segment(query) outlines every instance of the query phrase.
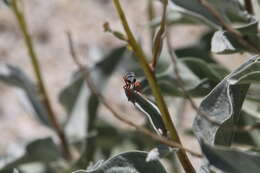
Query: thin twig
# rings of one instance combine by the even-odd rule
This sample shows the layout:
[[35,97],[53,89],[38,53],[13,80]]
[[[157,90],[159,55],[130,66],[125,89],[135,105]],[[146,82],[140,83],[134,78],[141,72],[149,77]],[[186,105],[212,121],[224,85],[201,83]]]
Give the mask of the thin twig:
[[167,15],[166,17],[167,12],[168,0],[163,0],[163,12],[161,21],[160,28],[157,34],[156,34],[153,46],[153,54],[152,65],[152,69],[155,70],[159,56],[160,56],[163,46],[163,41],[165,32],[166,24],[166,19]]
[[217,10],[213,7],[207,1],[203,0],[197,0],[200,4],[206,8],[216,19],[222,27],[236,38],[238,42],[244,46],[245,47],[254,52],[258,54],[260,54],[260,48],[258,47],[249,40],[244,37],[243,36],[240,32],[233,28],[224,21],[224,20]]
[[111,34],[117,38],[122,41],[128,42],[127,37],[125,35],[118,31],[113,30],[110,28],[110,24],[107,22],[106,21],[103,25],[104,31],[107,32],[111,33]]
[[245,8],[246,9],[248,13],[253,15],[254,13],[253,5],[251,0],[244,0]]
[[29,57],[30,55],[31,62],[34,72],[36,76],[37,82],[39,89],[40,93],[39,94],[42,101],[48,113],[47,115],[53,127],[61,141],[61,143],[65,158],[69,159],[72,157],[71,156],[67,140],[62,128],[59,124],[52,107],[43,81],[40,67],[36,53],[34,49],[34,46],[31,38],[29,34],[26,21],[23,13],[19,10],[17,2],[17,0],[12,0],[12,9],[17,19],[19,26],[24,38],[28,51]]
[[[148,63],[144,52],[140,45],[137,42],[128,24],[126,17],[122,8],[119,0],[113,0],[115,6],[125,31],[128,38],[129,43],[135,53],[140,65],[142,68],[146,76],[154,97],[162,116],[162,118],[168,131],[170,132],[170,138],[175,141],[181,144],[181,142],[179,136],[170,116],[168,109],[159,87],[156,80],[155,75],[150,67]],[[192,173],[194,172],[195,173],[195,170],[192,165],[184,150],[179,150],[177,153],[179,159],[182,165],[186,172]]]
[[70,34],[68,32],[68,39],[71,56],[73,60],[80,70],[84,76],[86,82],[89,88],[94,95],[97,96],[100,102],[119,120],[130,126],[135,128],[138,132],[140,132],[145,135],[148,136],[157,141],[172,147],[187,151],[188,152],[194,156],[198,157],[202,157],[202,155],[189,149],[184,147],[180,144],[176,142],[174,142],[151,132],[144,128],[125,118],[128,115],[122,115],[115,110],[111,105],[97,89],[92,80],[89,73],[90,70],[80,62],[78,57],[74,50],[73,41]]
[[243,132],[252,131],[260,128],[260,123],[256,123],[252,125],[248,125],[241,127],[235,129],[238,131]]

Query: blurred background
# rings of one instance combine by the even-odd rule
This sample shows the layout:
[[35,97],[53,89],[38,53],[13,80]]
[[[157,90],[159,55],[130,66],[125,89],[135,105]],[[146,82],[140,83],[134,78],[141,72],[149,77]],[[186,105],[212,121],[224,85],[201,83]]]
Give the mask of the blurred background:
[[[66,31],[71,32],[75,44],[75,48],[82,61],[90,67],[97,62],[114,49],[125,44],[108,33],[104,33],[103,24],[108,21],[112,29],[123,31],[119,20],[111,0],[24,0],[22,5],[39,60],[45,84],[56,115],[60,122],[64,122],[69,118],[65,110],[59,102],[59,93],[72,82],[74,72],[78,70],[70,55]],[[14,158],[22,154],[27,143],[36,139],[50,136],[57,144],[59,141],[55,132],[41,123],[35,114],[23,90],[0,81],[0,159],[0,166],[4,165]],[[0,8],[0,73],[5,73],[5,64],[10,64],[19,68],[35,82],[35,77],[23,38],[12,10],[1,1]],[[151,50],[150,23],[147,10],[148,6],[148,0],[122,0],[122,4],[124,8],[131,26],[135,34],[139,39],[148,55],[151,55]],[[180,98],[174,97],[167,97],[172,117],[174,119],[184,145],[199,151],[199,148],[195,139],[188,132],[191,128],[192,123],[195,113],[190,107],[188,102]],[[120,111],[128,114],[130,119],[141,125],[145,121],[143,115],[137,111],[133,105],[128,101],[122,88],[124,84],[122,78],[124,70],[115,73],[111,76],[110,80],[106,81],[105,97]],[[208,33],[211,29],[202,24],[176,23],[171,26],[171,37],[172,45],[176,50],[196,44],[203,34]],[[213,55],[214,59],[229,69],[233,69],[243,62],[247,56],[239,54],[223,55]],[[129,130],[129,127],[116,120],[102,105],[98,112],[98,116],[104,121],[118,129],[125,129]],[[161,2],[154,2],[157,18],[161,15],[162,7]],[[82,125],[76,123],[83,121],[79,118],[72,127],[79,126],[72,132],[73,136]],[[200,160],[191,157],[196,168],[200,166]],[[229,56],[236,60],[229,61]],[[200,99],[195,99],[198,104]]]

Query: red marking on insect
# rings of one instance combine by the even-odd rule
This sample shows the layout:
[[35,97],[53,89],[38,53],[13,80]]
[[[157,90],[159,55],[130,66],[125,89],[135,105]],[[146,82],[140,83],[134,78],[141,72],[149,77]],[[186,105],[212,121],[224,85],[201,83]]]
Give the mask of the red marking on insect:
[[135,75],[133,72],[127,72],[123,77],[125,84],[123,87],[125,91],[126,95],[128,99],[128,101],[130,101],[135,102],[132,96],[132,92],[136,91],[139,92],[140,92],[141,87],[141,83],[140,82],[136,80]]

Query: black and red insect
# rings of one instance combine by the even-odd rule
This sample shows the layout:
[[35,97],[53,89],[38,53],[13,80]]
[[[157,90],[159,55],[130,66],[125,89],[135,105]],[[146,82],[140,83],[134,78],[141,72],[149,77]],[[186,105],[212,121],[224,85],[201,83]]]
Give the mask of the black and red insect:
[[140,92],[141,88],[141,84],[140,82],[136,80],[135,75],[135,73],[131,72],[127,72],[123,77],[125,84],[123,87],[125,91],[125,93],[128,99],[128,101],[132,101],[133,103],[135,102],[132,96],[132,93],[136,91],[139,92]]

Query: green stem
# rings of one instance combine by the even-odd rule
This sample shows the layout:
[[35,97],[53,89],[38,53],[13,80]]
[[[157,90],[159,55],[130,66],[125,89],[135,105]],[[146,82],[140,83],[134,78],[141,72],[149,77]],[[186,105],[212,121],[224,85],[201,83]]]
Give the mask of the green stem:
[[[142,49],[134,37],[127,22],[125,15],[123,11],[120,3],[119,0],[113,0],[115,6],[123,26],[126,33],[128,37],[128,41],[130,45],[133,49],[138,58],[139,63],[144,71],[145,74],[147,78],[153,94],[154,96],[159,109],[162,115],[162,118],[168,131],[170,132],[170,136],[172,140],[181,144],[181,142],[176,129],[172,121],[166,104],[163,98],[159,87],[156,81],[156,78],[147,61],[144,53]],[[195,171],[186,154],[184,150],[179,150],[177,153],[182,165],[186,172],[192,173],[195,172]]]
[[25,18],[23,14],[19,9],[17,4],[17,0],[12,0],[12,9],[16,17],[25,42],[27,47],[28,53],[30,57],[32,66],[37,80],[37,86],[39,87],[40,95],[39,95],[48,113],[47,115],[61,141],[64,153],[64,157],[69,159],[70,158],[70,154],[67,140],[66,139],[65,135],[57,120],[51,105],[45,86],[43,81],[39,63],[37,57],[36,53],[35,53],[32,40],[29,34]]
[[[155,17],[155,11],[154,7],[153,0],[148,0],[147,10],[149,22],[151,22]],[[153,48],[153,40],[155,33],[156,32],[155,27],[149,27],[150,31],[151,47],[152,50]]]

